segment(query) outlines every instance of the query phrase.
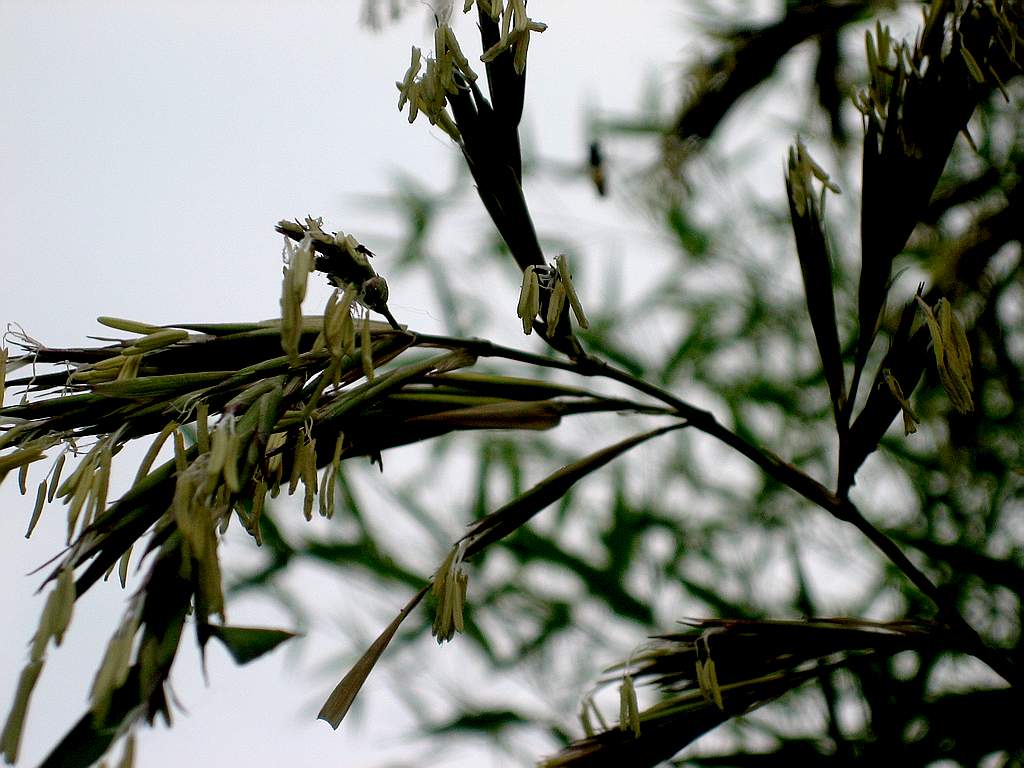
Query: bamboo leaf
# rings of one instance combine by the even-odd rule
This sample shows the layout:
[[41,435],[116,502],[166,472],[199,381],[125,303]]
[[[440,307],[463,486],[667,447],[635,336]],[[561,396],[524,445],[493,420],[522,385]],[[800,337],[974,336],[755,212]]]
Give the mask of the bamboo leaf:
[[297,636],[296,633],[278,629],[269,628],[228,626],[211,624],[206,627],[209,634],[221,641],[232,657],[240,665],[244,665],[270,652],[286,641]]
[[791,218],[803,280],[807,307],[830,395],[836,423],[841,424],[846,398],[846,389],[837,326],[833,288],[832,262],[827,241],[823,232],[822,208],[817,201],[812,185],[813,177],[823,177],[822,202],[830,181],[810,157],[800,140],[795,148],[790,148],[786,181]]
[[96,319],[100,324],[113,329],[143,335],[155,333],[164,330],[163,327],[126,319],[105,316],[101,316]]
[[333,729],[337,729],[351,706],[370,673],[393,638],[401,624],[427,593],[430,588],[428,584],[422,588],[403,608],[392,622],[381,634],[339,683],[329,697],[318,714],[318,718],[327,721]]
[[560,422],[563,411],[560,403],[543,401],[526,403],[504,402],[486,404],[464,408],[457,408],[436,413],[412,417],[406,421],[410,424],[436,424],[447,429],[513,429],[542,430],[552,428]]
[[539,400],[562,396],[593,396],[587,389],[542,380],[467,371],[432,375],[426,383],[438,390],[450,387],[479,394],[518,400]]
[[97,383],[93,388],[96,393],[108,397],[140,399],[161,398],[205,387],[222,381],[234,373],[230,371],[203,371],[201,372],[170,374],[154,376],[147,376],[126,380]]
[[686,422],[670,425],[631,437],[561,468],[522,494],[474,524],[464,538],[468,541],[465,555],[467,559],[516,530],[544,508],[560,498],[577,482],[625,452],[650,439],[687,426]]
[[433,357],[426,360],[401,367],[376,378],[374,382],[368,383],[348,394],[318,409],[315,419],[322,426],[340,419],[345,415],[374,400],[399,388],[408,382],[424,376],[434,371],[446,371],[473,364],[475,358],[461,351],[457,351]]

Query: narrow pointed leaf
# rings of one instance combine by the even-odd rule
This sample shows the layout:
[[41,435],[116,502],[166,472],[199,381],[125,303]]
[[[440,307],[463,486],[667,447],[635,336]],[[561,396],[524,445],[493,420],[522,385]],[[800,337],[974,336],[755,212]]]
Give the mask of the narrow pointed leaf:
[[429,589],[428,585],[422,588],[406,605],[392,622],[374,642],[366,652],[355,664],[336,687],[319,712],[318,718],[326,721],[336,730],[340,725],[370,673],[393,638],[401,624],[424,597]]
[[687,426],[684,421],[631,437],[559,469],[518,497],[476,523],[465,538],[470,540],[465,555],[467,559],[485,548],[492,543],[503,538],[523,525],[544,508],[559,499],[577,482],[625,452],[650,439]]
[[296,637],[296,633],[278,629],[254,627],[242,627],[215,625],[208,625],[209,634],[221,641],[238,665],[244,665],[264,655],[291,638]]
[[833,410],[838,424],[845,406],[846,392],[836,317],[833,289],[832,262],[819,208],[811,184],[811,174],[806,162],[803,146],[798,143],[797,151],[790,150],[786,180],[791,219],[803,279],[807,308],[833,406]]

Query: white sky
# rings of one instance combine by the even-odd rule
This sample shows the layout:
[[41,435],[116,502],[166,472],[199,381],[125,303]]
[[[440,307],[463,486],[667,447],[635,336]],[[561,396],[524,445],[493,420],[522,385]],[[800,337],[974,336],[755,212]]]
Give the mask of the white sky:
[[[389,193],[392,172],[398,168],[438,188],[449,182],[455,152],[442,134],[421,121],[411,128],[397,111],[394,83],[407,68],[410,45],[431,46],[425,12],[415,11],[379,35],[358,27],[359,2],[0,2],[0,186],[0,229],[4,234],[0,322],[18,322],[33,336],[53,346],[80,344],[87,333],[103,333],[93,320],[101,313],[153,322],[255,320],[274,316],[278,307],[280,238],[272,230],[278,218],[322,214],[328,227],[357,231],[365,211],[352,201],[358,193]],[[404,716],[370,679],[367,716],[335,733],[312,717],[339,675],[337,638],[324,634],[309,639],[298,667],[284,650],[245,668],[236,668],[218,648],[211,651],[208,688],[204,688],[188,636],[172,682],[188,713],[178,713],[174,729],[142,730],[138,764],[147,768],[181,766],[183,758],[199,765],[383,765],[384,756],[403,754],[415,765],[422,746],[397,740]],[[671,102],[684,44],[692,37],[674,0],[630,4],[608,0],[533,0],[530,10],[551,27],[532,42],[526,125],[547,156],[575,162],[584,152],[583,110],[588,106],[625,110],[638,104],[640,87],[653,72]],[[126,597],[113,585],[100,585],[80,604],[64,648],[51,650],[29,714],[19,765],[35,765],[84,709],[92,674]],[[6,644],[0,655],[0,712],[5,716],[43,600],[32,593],[40,580],[23,576],[59,550],[64,510],[51,506],[30,543],[23,538],[33,499],[18,497],[12,477],[0,490],[0,608]],[[232,624],[287,622],[256,603],[228,607]],[[480,764],[464,752],[429,756],[434,767]],[[429,663],[459,664],[456,645],[435,652]],[[225,558],[245,559],[245,543],[226,544]],[[472,25],[462,21],[463,47],[475,50]],[[606,219],[609,208],[579,215]],[[309,660],[335,659],[326,671]],[[376,618],[361,627],[367,634],[377,629]],[[377,250],[382,272],[388,255]],[[415,309],[413,297],[398,300]]]

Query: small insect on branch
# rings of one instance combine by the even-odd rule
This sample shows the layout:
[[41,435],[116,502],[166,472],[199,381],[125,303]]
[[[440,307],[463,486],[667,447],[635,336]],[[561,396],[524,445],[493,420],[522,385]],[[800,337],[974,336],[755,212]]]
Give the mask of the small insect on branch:
[[316,256],[313,269],[327,275],[331,283],[339,288],[356,287],[358,303],[367,308],[384,316],[395,330],[404,330],[391,313],[387,305],[389,291],[386,280],[377,274],[369,261],[375,255],[353,236],[342,232],[328,233],[322,229],[322,219],[307,217],[305,222],[281,220],[275,227],[278,232],[295,241],[299,241],[308,236]]

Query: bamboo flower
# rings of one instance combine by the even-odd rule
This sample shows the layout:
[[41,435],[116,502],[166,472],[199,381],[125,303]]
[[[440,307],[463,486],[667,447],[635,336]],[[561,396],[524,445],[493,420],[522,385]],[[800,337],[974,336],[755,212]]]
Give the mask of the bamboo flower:
[[933,311],[919,295],[916,300],[924,315],[930,332],[940,380],[952,403],[959,412],[966,413],[972,411],[974,407],[972,396],[973,388],[971,373],[971,351],[963,328],[946,298],[939,299]]
[[892,395],[900,405],[904,421],[905,437],[917,431],[916,425],[920,420],[905,396],[898,380],[892,374],[889,369],[883,369],[883,375],[886,383]]
[[464,630],[463,612],[468,582],[468,576],[463,561],[467,543],[465,538],[454,546],[435,574],[433,582],[432,594],[437,602],[435,619],[431,630],[439,644],[452,639],[456,631],[460,632]]
[[504,9],[503,16],[502,33],[499,41],[481,55],[481,61],[487,63],[492,61],[505,51],[511,49],[514,53],[514,67],[517,74],[522,76],[525,71],[528,47],[531,32],[543,33],[548,28],[545,23],[535,21],[527,16],[525,0],[510,0],[509,4]]

